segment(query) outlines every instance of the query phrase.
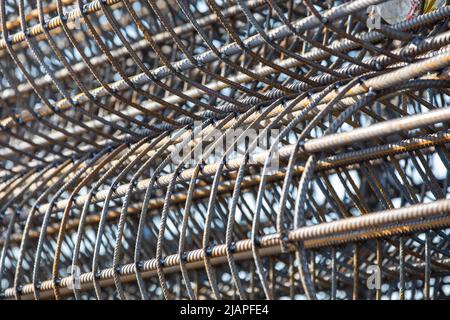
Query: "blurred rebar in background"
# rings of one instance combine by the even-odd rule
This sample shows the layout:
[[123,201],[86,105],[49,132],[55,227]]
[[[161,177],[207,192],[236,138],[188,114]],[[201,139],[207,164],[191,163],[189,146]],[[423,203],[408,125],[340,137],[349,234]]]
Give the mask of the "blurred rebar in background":
[[[3,299],[307,299],[445,299],[450,297],[450,208],[449,192],[450,144],[450,70],[450,5],[445,1],[311,0],[1,0],[0,5],[0,251],[0,291]],[[231,134],[231,144],[221,140]],[[266,149],[256,143],[264,139]]]

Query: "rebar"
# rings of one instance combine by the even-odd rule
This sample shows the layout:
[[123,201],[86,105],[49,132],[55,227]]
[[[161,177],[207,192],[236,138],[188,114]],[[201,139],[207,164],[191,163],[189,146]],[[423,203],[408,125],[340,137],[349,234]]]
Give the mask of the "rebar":
[[381,5],[395,5],[396,0],[286,0],[6,0],[0,2],[0,299],[416,299],[433,300],[450,298],[450,126],[450,1],[420,1],[423,5],[407,17],[393,19],[380,15]]

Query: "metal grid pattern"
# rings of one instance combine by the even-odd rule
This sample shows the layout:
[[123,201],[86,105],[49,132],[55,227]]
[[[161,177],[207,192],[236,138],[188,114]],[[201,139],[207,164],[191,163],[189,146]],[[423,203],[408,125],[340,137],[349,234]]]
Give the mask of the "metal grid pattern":
[[[0,2],[0,290],[3,299],[423,299],[445,299],[450,297],[450,200],[445,200],[449,193],[450,143],[449,119],[450,4],[391,25],[384,23],[374,29],[367,28],[368,10],[383,0],[324,1],[300,0],[6,0]],[[206,153],[193,161],[190,156],[199,149],[208,150],[218,146],[217,131],[223,136],[239,128],[244,136],[253,129],[261,136],[276,128],[278,134],[267,139],[268,151],[253,149],[254,141],[236,139],[218,160]],[[193,151],[176,164],[172,156],[188,145]],[[377,270],[382,286],[367,288],[373,270]],[[270,170],[271,151],[277,150],[279,170]],[[243,157],[229,157],[234,148],[242,149]],[[79,287],[69,273],[79,269]]]

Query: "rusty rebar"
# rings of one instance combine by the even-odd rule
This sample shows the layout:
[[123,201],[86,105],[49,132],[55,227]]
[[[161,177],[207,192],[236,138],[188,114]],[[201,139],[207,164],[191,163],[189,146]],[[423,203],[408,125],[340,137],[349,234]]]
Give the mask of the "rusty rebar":
[[[424,7],[394,24],[381,15],[378,25],[369,22],[385,0],[322,1],[232,0],[228,1],[144,0],[4,0],[0,2],[0,295],[4,299],[356,299],[449,299],[450,223],[449,181],[450,157],[450,89],[450,4],[445,0],[425,13]],[[373,281],[375,272],[382,285]]]

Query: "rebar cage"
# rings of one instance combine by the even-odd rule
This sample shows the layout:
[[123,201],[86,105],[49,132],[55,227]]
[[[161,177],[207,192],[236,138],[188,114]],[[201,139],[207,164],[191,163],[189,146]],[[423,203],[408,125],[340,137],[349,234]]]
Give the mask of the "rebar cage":
[[[94,0],[1,0],[0,5],[0,251],[0,296],[5,299],[442,299],[450,298],[450,227],[449,172],[450,167],[449,92],[450,34],[448,1],[429,9],[430,1],[410,1],[420,4],[410,16],[392,24],[371,15],[386,1],[374,0]],[[208,151],[223,147],[222,138],[239,131],[219,156]],[[256,146],[255,137],[266,141],[266,149]]]

